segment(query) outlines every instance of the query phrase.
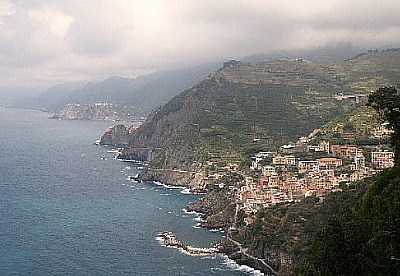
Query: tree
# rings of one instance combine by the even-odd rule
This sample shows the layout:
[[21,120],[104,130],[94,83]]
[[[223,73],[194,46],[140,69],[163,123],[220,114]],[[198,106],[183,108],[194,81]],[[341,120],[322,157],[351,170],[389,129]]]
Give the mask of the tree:
[[376,110],[381,121],[387,122],[390,129],[394,131],[391,136],[391,144],[393,147],[395,155],[395,166],[400,166],[400,95],[398,91],[395,87],[383,87],[368,96],[368,100],[367,105],[375,109]]

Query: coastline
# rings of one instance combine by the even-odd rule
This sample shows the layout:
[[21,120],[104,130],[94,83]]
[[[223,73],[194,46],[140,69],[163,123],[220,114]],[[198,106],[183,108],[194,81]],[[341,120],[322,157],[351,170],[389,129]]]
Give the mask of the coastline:
[[[199,194],[203,196],[196,200],[189,203],[182,211],[188,214],[195,214],[198,222],[192,227],[197,228],[205,228],[212,231],[226,232],[227,236],[223,236],[221,240],[216,241],[212,248],[196,248],[182,243],[176,238],[172,232],[166,231],[158,234],[156,239],[161,245],[178,249],[183,253],[193,256],[221,254],[227,258],[228,262],[234,263],[237,270],[241,270],[252,273],[255,275],[277,275],[277,272],[263,260],[249,254],[244,250],[238,242],[235,243],[229,238],[227,230],[230,224],[227,218],[215,217],[209,215],[215,213],[215,208],[218,204],[220,197],[212,192],[199,191],[188,188],[192,185],[181,185],[167,184],[160,181],[154,177],[148,180],[148,176],[142,177],[146,170],[146,163],[142,161],[120,158],[116,157],[117,161],[128,162],[144,166],[144,169],[131,181],[150,182],[157,186],[160,186],[169,189],[180,189],[182,194]],[[176,240],[172,239],[169,243],[162,235],[171,234]],[[176,180],[180,183],[181,178]]]
[[247,252],[247,248],[243,248],[240,243],[231,239],[228,235],[222,239],[219,243],[220,253],[226,254],[230,260],[232,260],[239,265],[245,265],[268,275],[278,275],[278,272],[272,267],[264,260],[256,257],[252,255]]
[[205,248],[192,247],[181,242],[173,232],[167,231],[166,232],[162,232],[157,235],[156,240],[163,246],[175,248],[185,254],[192,256],[199,256],[214,255],[219,254],[227,259],[227,263],[231,261],[231,265],[235,265],[235,270],[243,270],[251,273],[255,275],[265,275],[264,271],[270,268],[270,272],[274,275],[278,274],[272,269],[268,266],[263,266],[253,260],[253,262],[251,256],[246,260],[239,254],[230,254],[224,250],[221,241],[214,243],[211,247]]
[[218,248],[217,244],[212,245],[211,247],[205,248],[193,247],[189,245],[187,245],[180,241],[174,233],[169,231],[165,231],[158,234],[156,238],[161,244],[167,247],[173,247],[178,249],[185,254],[198,256],[199,255],[213,255],[217,253],[219,253],[220,249]]
[[[247,249],[242,247],[240,243],[229,238],[228,225],[226,225],[225,221],[218,218],[215,220],[208,220],[208,215],[213,212],[209,209],[215,206],[215,202],[217,195],[213,195],[209,193],[204,193],[204,196],[196,200],[189,203],[187,207],[182,210],[188,214],[193,214],[197,215],[198,223],[193,227],[198,228],[205,228],[211,231],[225,232],[227,236],[223,236],[221,240],[217,240],[214,245],[218,250],[212,254],[220,254],[236,264],[238,268],[243,267],[248,272],[254,273],[254,275],[278,275],[277,271],[264,260],[258,258],[247,253]],[[164,184],[156,181],[151,181],[155,184],[171,189],[188,189],[183,186],[173,186]],[[172,246],[182,251],[183,253],[191,255],[199,255],[196,253],[192,253],[185,251],[183,244],[179,245],[175,245]]]

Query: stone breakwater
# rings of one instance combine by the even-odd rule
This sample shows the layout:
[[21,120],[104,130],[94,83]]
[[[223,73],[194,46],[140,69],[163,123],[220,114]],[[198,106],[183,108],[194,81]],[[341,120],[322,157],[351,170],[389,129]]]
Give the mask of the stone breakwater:
[[205,248],[199,248],[186,245],[184,243],[177,239],[176,235],[172,232],[163,232],[159,234],[158,233],[157,240],[158,240],[164,245],[168,247],[172,247],[177,248],[183,252],[190,255],[204,255],[215,254],[219,252],[219,248],[215,247]]

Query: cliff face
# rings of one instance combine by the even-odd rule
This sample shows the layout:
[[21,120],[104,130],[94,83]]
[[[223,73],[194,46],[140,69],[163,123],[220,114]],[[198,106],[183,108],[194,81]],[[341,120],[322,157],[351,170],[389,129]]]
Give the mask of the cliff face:
[[168,185],[177,186],[175,185],[181,186],[190,187],[192,191],[204,191],[205,184],[203,179],[204,175],[197,173],[193,171],[188,171],[173,169],[165,169],[147,168],[144,172],[140,174],[139,179],[145,181],[157,181]]
[[204,197],[200,198],[195,201],[189,203],[187,207],[187,211],[193,211],[198,212],[203,214],[201,226],[209,228],[222,228],[226,229],[230,226],[235,215],[235,200],[232,194],[225,190],[212,190],[207,193]]
[[151,168],[146,169],[139,177],[145,181],[158,181],[170,185],[187,186],[197,190],[204,189],[203,176],[199,174],[199,165],[194,161],[199,159],[199,153],[194,146],[195,141],[180,139],[181,133],[190,132],[190,125],[197,113],[208,105],[207,99],[200,101],[192,95],[193,88],[176,97],[163,107],[153,111],[142,126],[130,136],[130,141],[128,146],[123,149],[120,158],[140,160],[152,163]]
[[182,130],[193,118],[201,104],[193,99],[188,93],[186,93],[178,97],[176,97],[163,107],[153,111],[140,129],[140,131],[134,133],[131,140],[130,148],[139,148],[143,147],[160,148],[165,147],[168,142],[176,136],[178,132]]
[[100,141],[100,145],[109,145],[120,146],[124,146],[128,145],[130,137],[130,135],[134,129],[134,127],[127,127],[124,125],[115,125],[115,126],[108,128],[107,127],[106,133],[102,136]]
[[[154,168],[163,169],[144,172],[142,177],[147,180],[159,180],[166,184],[185,185],[190,182],[195,185],[199,183],[197,177],[190,174],[185,175],[173,169],[178,169],[191,172],[197,171],[199,166],[192,161],[198,160],[199,151],[195,147],[196,140],[192,139],[182,139],[182,133],[190,134],[193,131],[191,127],[196,116],[210,104],[211,99],[202,92],[206,91],[201,83],[197,86],[187,90],[174,98],[164,106],[153,111],[141,127],[130,136],[129,145],[124,148],[120,157],[128,159],[137,159],[143,161],[151,161]],[[178,182],[173,182],[178,179]]]

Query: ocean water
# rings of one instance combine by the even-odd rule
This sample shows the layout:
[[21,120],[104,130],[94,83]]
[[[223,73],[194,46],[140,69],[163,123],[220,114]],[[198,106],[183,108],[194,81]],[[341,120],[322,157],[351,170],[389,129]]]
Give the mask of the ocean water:
[[29,110],[0,108],[0,275],[244,275],[253,273],[244,267],[238,267],[221,255],[209,256],[189,256],[176,249],[162,246],[156,239],[158,232],[172,231],[184,242],[191,245],[206,247],[221,237],[223,233],[211,232],[206,229],[194,227],[196,223],[195,214],[186,214],[183,210],[188,203],[199,196],[184,194],[178,189],[171,189],[151,183],[137,183],[130,181],[128,177],[139,173],[136,164],[115,160],[107,148],[93,145],[111,123],[82,121],[68,121],[49,119],[49,114]]

